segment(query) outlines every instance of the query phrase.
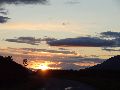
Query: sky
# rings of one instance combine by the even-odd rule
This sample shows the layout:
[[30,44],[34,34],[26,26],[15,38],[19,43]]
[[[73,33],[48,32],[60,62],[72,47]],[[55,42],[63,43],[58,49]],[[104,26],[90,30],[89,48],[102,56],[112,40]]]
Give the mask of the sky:
[[5,56],[9,55],[13,56],[15,62],[22,64],[22,59],[28,59],[28,68],[38,69],[42,66],[46,66],[50,69],[77,69],[77,70],[92,66],[101,63],[105,60],[113,56],[120,54],[120,0],[0,0],[0,54]]

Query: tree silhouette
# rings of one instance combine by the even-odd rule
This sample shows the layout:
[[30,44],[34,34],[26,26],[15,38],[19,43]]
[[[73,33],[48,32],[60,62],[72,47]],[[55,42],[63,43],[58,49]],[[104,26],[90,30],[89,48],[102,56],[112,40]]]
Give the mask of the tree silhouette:
[[28,59],[23,59],[23,65],[26,66],[28,65],[27,60]]

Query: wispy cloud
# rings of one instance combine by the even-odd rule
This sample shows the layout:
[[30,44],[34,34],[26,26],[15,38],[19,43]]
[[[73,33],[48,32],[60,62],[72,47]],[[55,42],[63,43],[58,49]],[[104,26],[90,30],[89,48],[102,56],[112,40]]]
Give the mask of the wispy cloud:
[[39,4],[37,3],[43,4],[47,3],[47,0],[0,0],[0,4]]
[[23,43],[29,44],[32,45],[39,45],[41,41],[41,39],[37,39],[33,37],[18,37],[20,38],[12,39],[6,39],[6,41],[10,42]]
[[80,4],[80,1],[78,0],[68,0],[68,1],[64,3],[66,4],[72,5],[79,4]]
[[110,52],[114,52],[112,51],[116,52],[120,52],[120,49],[110,48],[104,48],[101,50],[109,51]]
[[7,39],[4,41],[11,42],[20,43],[24,43],[32,45],[38,45],[43,41],[47,41],[45,42],[52,41],[56,40],[58,39],[46,37],[42,38],[28,37],[17,37],[19,38],[11,39]]
[[52,50],[44,49],[40,49],[28,48],[20,48],[23,50],[34,52],[45,52],[50,53],[63,54],[74,54],[72,55],[78,54],[74,51],[69,51],[67,50],[68,51],[63,50],[65,51],[61,50]]
[[[35,66],[35,67],[40,65],[42,63],[49,62],[53,62],[49,64],[49,67],[52,67],[64,69],[77,69],[77,70],[81,68],[84,68],[95,65],[104,61],[103,59],[95,58],[89,58],[88,56],[88,58],[73,54],[75,53],[73,52],[72,54],[69,50],[69,53],[61,50],[62,51],[54,50],[40,49],[30,48],[0,48],[0,53],[6,55],[12,55],[14,59],[14,61],[15,59],[17,63],[18,62],[22,64],[22,60],[26,58],[27,60],[28,58],[28,60],[30,67]],[[32,66],[31,65],[32,63]]]
[[7,10],[4,8],[0,8],[0,14],[7,15],[8,14],[8,10]]

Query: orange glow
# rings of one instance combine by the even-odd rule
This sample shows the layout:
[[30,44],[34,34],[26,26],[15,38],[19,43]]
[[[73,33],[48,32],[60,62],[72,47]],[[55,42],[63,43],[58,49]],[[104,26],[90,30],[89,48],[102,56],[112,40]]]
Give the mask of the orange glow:
[[47,65],[43,64],[39,66],[38,69],[45,70],[49,69],[49,67]]
[[59,61],[58,63],[47,61],[39,61],[35,60],[37,61],[30,61],[28,65],[28,68],[37,69],[45,70],[52,69],[62,69],[59,67],[51,67],[49,66],[54,64],[55,65],[59,64]]

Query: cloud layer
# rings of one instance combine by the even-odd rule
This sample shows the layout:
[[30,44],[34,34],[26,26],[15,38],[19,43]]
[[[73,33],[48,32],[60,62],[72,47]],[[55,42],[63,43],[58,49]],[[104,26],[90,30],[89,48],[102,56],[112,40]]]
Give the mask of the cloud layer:
[[95,37],[82,37],[78,38],[69,38],[52,41],[50,41],[47,43],[51,46],[77,46],[92,47],[105,47],[110,46],[111,47],[116,45],[115,42],[115,40],[108,40],[102,39]]
[[[81,69],[84,68],[95,65],[104,61],[105,60],[97,58],[93,58],[87,57],[87,58],[83,56],[75,55],[73,51],[73,53],[69,51],[69,53],[67,52],[66,54],[66,51],[54,50],[41,49],[29,48],[3,48],[1,49],[0,47],[0,52],[1,54],[6,56],[7,55],[12,55],[14,59],[15,60],[21,64],[22,64],[23,59],[27,58],[30,66],[29,68],[31,68],[31,63],[33,67],[34,66],[38,66],[42,63],[48,62],[50,63],[49,66],[52,67],[64,69],[75,69],[79,70],[81,67]],[[18,60],[20,61],[17,61]],[[37,64],[39,65],[36,65]]]
[[44,49],[40,49],[28,48],[20,48],[23,50],[34,52],[46,52],[50,53],[63,54],[73,54],[73,55],[77,54],[77,53],[73,51],[63,50],[52,50]]
[[12,39],[6,39],[6,41],[10,42],[23,43],[29,44],[32,45],[39,45],[39,44],[41,41],[41,39],[37,39],[33,37],[18,37],[20,38]]
[[76,46],[91,47],[120,47],[120,33],[118,32],[113,32],[109,31],[107,32],[102,32],[100,37],[85,37],[73,38],[69,38],[57,40],[46,42],[51,46]]
[[40,41],[46,41],[47,42],[57,40],[55,38],[51,38],[47,37],[43,38],[37,38],[37,39],[34,37],[17,37],[19,38],[11,39],[6,39],[5,41],[19,43],[24,43],[32,45],[38,45],[42,42]]
[[38,4],[36,3],[44,4],[48,1],[46,0],[0,0],[0,4]]
[[48,45],[53,46],[62,46],[69,47],[73,46],[86,47],[120,47],[120,33],[118,32],[113,32],[109,31],[107,32],[102,32],[100,35],[102,36],[98,37],[90,37],[92,36],[86,37],[82,37],[72,38],[58,39],[60,40],[53,38],[47,37],[41,38],[37,38],[37,39],[34,37],[20,37],[13,39],[7,39],[5,40],[9,42],[24,43],[32,45],[38,45],[43,41],[45,41]]

